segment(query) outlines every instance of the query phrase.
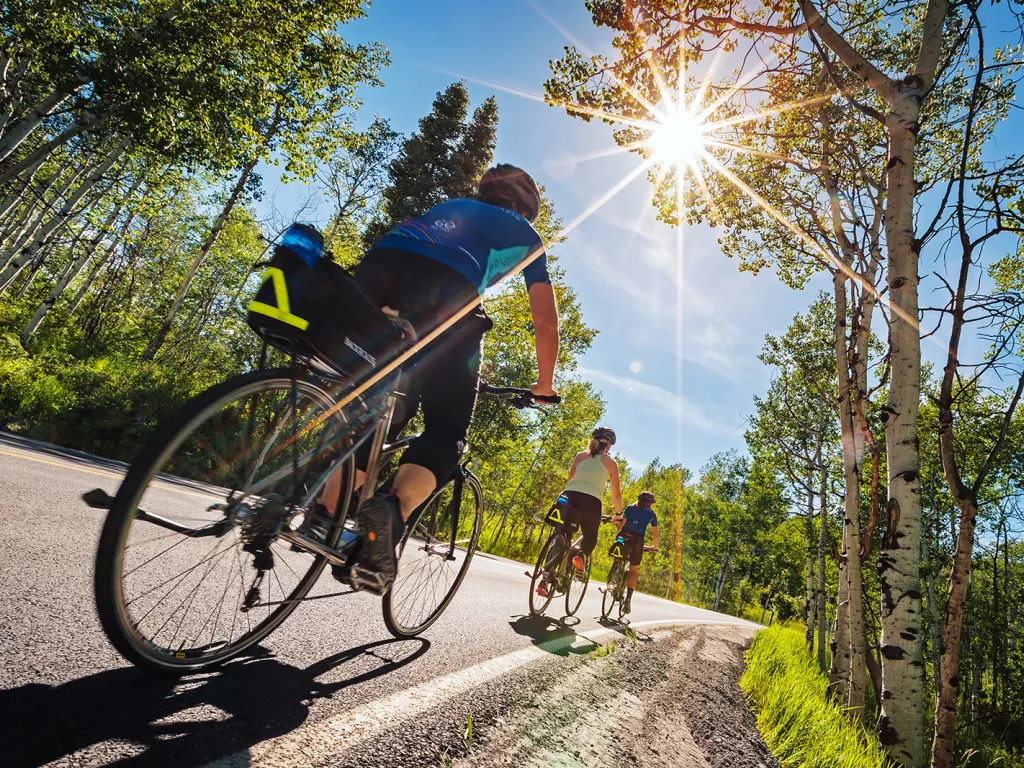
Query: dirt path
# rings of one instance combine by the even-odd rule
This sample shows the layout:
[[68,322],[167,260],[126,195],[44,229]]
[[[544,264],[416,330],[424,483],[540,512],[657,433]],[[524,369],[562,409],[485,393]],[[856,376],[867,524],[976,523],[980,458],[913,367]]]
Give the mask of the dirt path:
[[758,734],[754,717],[738,688],[745,642],[738,642],[736,628],[697,626],[660,632],[656,637],[619,638],[613,652],[575,666],[569,673],[552,680],[481,728],[461,757],[447,763],[454,766],[515,766],[573,768],[580,766],[656,766],[660,768],[778,768]]

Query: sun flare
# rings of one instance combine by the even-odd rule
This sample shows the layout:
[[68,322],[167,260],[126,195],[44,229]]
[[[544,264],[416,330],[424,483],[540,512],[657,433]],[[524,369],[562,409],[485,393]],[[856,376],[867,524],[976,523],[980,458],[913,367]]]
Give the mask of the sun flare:
[[651,134],[645,143],[652,151],[656,164],[683,169],[691,167],[696,163],[708,141],[708,125],[700,120],[699,116],[681,104],[662,105],[653,116],[649,124]]

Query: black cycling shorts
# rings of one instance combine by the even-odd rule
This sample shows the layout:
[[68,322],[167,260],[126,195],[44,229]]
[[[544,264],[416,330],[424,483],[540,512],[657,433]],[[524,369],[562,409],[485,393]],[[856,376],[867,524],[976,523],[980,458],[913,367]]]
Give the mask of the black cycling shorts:
[[637,533],[632,531],[624,531],[620,533],[624,540],[624,550],[630,565],[636,566],[640,565],[643,555],[644,537]]
[[[431,471],[439,484],[447,480],[456,466],[464,448],[478,393],[483,334],[492,327],[489,318],[479,306],[447,330],[410,361],[404,368],[406,396],[399,402],[388,438],[395,440],[419,407],[423,411],[424,431],[403,454],[401,463],[423,466]],[[479,297],[475,287],[459,273],[442,263],[421,255],[395,249],[371,249],[355,270],[354,278],[379,306],[392,308],[412,324],[419,338],[423,338],[471,301]],[[368,448],[358,458],[360,465],[365,466]]]
[[602,514],[602,500],[589,494],[576,491],[565,491],[564,495],[568,498],[572,517],[579,525],[582,535],[580,548],[585,555],[590,555],[596,545]]

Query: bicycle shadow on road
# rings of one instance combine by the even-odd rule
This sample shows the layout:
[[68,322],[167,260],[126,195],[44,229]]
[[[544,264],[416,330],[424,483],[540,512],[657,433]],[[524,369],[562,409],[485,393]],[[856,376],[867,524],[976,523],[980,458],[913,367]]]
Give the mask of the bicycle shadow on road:
[[[574,654],[588,654],[599,645],[582,635],[578,635],[565,620],[560,621],[546,616],[525,615],[517,617],[509,623],[514,632],[530,638],[534,645],[549,653],[564,657]],[[582,638],[587,643],[577,646],[577,641]]]
[[630,637],[630,633],[636,638],[637,642],[644,643],[651,642],[655,639],[652,634],[633,628],[629,620],[607,618],[598,616],[597,620],[600,625],[606,628],[611,629],[626,637]]
[[[77,751],[111,740],[121,744],[104,746],[104,762],[125,765],[198,765],[242,751],[264,740],[288,733],[305,722],[313,699],[328,698],[350,686],[391,673],[422,656],[431,646],[427,639],[385,640],[350,648],[303,669],[281,662],[263,649],[214,671],[181,678],[159,677],[132,667],[106,671],[58,685],[30,684],[0,692],[0,765],[10,768],[37,766],[72,755]],[[363,672],[326,685],[316,679],[350,661]],[[367,661],[375,665],[366,671]]]

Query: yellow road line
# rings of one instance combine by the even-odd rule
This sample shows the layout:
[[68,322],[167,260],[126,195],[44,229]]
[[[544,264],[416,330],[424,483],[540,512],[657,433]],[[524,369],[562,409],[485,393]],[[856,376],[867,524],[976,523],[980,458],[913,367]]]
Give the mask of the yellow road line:
[[[81,472],[116,479],[122,479],[124,474],[78,466],[70,460],[61,461],[43,458],[20,452],[14,452],[0,449],[0,454],[38,463],[57,466]],[[158,481],[160,489],[184,495],[193,496],[207,500],[220,498],[212,493],[203,493],[182,489],[165,482]]]
[[58,466],[82,472],[116,479],[120,479],[124,473],[115,473],[107,471],[77,466],[69,460],[53,460],[30,455],[25,453],[8,451],[0,449],[0,454],[38,463]]

